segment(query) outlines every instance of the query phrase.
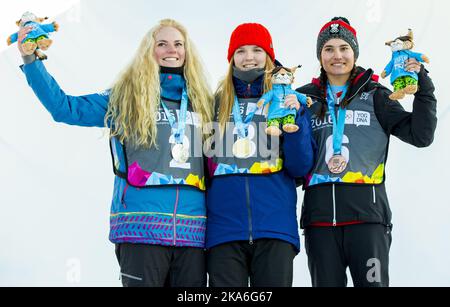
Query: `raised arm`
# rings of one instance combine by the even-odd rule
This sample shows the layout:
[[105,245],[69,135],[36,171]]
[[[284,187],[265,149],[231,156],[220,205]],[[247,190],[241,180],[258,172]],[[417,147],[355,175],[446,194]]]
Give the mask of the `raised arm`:
[[[21,67],[26,76],[28,83],[45,108],[49,111],[55,121],[75,125],[89,127],[104,127],[104,119],[108,108],[109,98],[109,94],[96,94],[80,96],[70,96],[65,94],[53,77],[49,74],[41,61],[37,60],[35,55],[25,56],[20,43],[18,45],[19,50],[24,59],[25,64]],[[23,28],[19,33],[18,37],[19,41],[24,38],[31,29],[29,28]]]
[[396,136],[403,141],[417,147],[426,147],[432,144],[437,123],[436,111],[437,101],[434,95],[434,86],[431,79],[429,78],[428,73],[423,66],[418,74],[419,80],[419,90],[415,95],[412,112],[405,111],[401,104],[396,101],[392,101],[388,98],[390,91],[384,88],[377,91],[375,98],[375,110],[377,117],[384,129],[387,133]]
[[[109,96],[107,93],[103,94],[97,94],[78,96],[72,96],[66,95],[52,76],[47,71],[43,63],[38,59],[29,64],[25,64],[22,69],[26,76],[28,83],[33,90],[35,94],[52,116],[55,121],[73,125],[88,127],[104,127],[104,119],[108,108]],[[33,54],[31,57],[35,57]]]

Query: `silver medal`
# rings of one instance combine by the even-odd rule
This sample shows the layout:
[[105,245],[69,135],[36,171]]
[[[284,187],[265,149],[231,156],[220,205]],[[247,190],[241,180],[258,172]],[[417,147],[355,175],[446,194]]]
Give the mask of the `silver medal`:
[[177,163],[186,163],[189,159],[189,152],[187,148],[182,144],[177,144],[173,147],[172,152],[172,156]]

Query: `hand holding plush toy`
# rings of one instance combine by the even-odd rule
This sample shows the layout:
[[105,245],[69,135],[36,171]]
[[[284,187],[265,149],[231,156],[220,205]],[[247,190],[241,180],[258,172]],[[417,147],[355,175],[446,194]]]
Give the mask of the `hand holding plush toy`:
[[[20,20],[15,23],[19,26],[21,30],[22,29],[27,27],[31,27],[31,31],[27,35],[20,43],[23,51],[24,55],[30,55],[34,53],[38,58],[43,59],[47,59],[47,56],[39,50],[47,51],[53,42],[49,37],[49,33],[53,32],[58,31],[59,25],[55,22],[48,24],[40,24],[44,21],[48,19],[47,17],[43,18],[37,18],[34,14],[30,12],[25,12],[22,16]],[[10,45],[18,41],[18,31],[9,37],[6,44]]]
[[272,90],[263,95],[257,105],[259,109],[270,103],[266,133],[273,136],[279,136],[283,133],[280,128],[280,124],[282,125],[282,129],[287,133],[293,133],[299,130],[299,127],[295,124],[295,120],[298,110],[289,108],[285,105],[286,95],[295,95],[300,103],[309,107],[312,105],[312,99],[291,89],[291,85],[294,81],[294,74],[298,67],[293,68],[291,69],[283,67],[276,67],[276,68],[266,76],[271,79],[273,87]]
[[415,94],[418,89],[418,77],[417,73],[408,71],[405,68],[406,62],[409,58],[413,58],[420,62],[429,63],[429,58],[424,54],[412,52],[411,50],[414,46],[413,38],[413,33],[411,29],[409,29],[408,35],[399,37],[394,40],[387,42],[386,45],[391,47],[392,51],[392,59],[380,76],[384,79],[391,74],[391,83],[394,87],[394,92],[388,97],[392,100],[398,100],[403,99],[406,95]]

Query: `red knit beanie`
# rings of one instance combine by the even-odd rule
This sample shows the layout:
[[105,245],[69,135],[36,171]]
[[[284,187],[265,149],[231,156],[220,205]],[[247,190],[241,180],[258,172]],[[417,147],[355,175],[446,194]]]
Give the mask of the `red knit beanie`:
[[275,59],[275,53],[273,47],[272,38],[269,32],[263,25],[255,23],[245,23],[238,26],[233,32],[231,36],[230,41],[228,52],[228,61],[230,62],[233,57],[236,50],[241,47],[245,45],[255,45],[260,47],[265,50],[272,60],[273,62]]

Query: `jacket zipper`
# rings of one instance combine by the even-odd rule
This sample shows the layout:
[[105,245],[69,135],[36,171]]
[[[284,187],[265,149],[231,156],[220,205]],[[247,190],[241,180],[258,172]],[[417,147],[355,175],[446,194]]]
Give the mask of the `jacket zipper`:
[[376,204],[376,190],[374,185],[373,188],[373,203]]
[[246,197],[248,213],[249,231],[249,244],[252,245],[253,245],[253,237],[252,218],[252,214],[250,204],[250,192],[248,178],[245,178],[246,190]]
[[126,185],[123,191],[122,195],[121,202],[124,208],[127,209],[126,203],[125,201],[125,197],[129,186],[127,182]]
[[[335,189],[335,185],[334,183],[332,187],[333,193],[333,226],[335,227],[337,226],[336,209],[336,204]],[[358,89],[355,93],[355,94],[351,96],[348,100],[349,101],[350,101],[358,94],[360,90],[366,86],[369,81],[370,83],[371,78],[370,78],[364,82]],[[314,95],[309,95],[310,97],[314,97],[319,99],[321,100],[323,99]],[[374,186],[374,204],[375,202],[375,188]]]
[[333,195],[333,227],[336,227],[337,226],[336,209],[336,205],[335,188],[335,184],[332,185]]
[[370,82],[372,77],[371,77],[363,83],[360,88],[356,91],[354,95],[349,98],[348,101],[351,101],[365,86]]
[[173,245],[176,246],[177,230],[176,232],[177,222],[177,209],[179,201],[179,187],[177,187],[176,190],[176,200],[174,209],[173,222]]
[[245,98],[247,98],[251,97],[251,84],[248,84],[247,89],[247,93]]

